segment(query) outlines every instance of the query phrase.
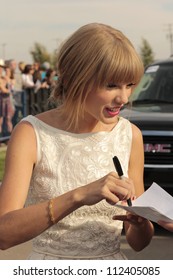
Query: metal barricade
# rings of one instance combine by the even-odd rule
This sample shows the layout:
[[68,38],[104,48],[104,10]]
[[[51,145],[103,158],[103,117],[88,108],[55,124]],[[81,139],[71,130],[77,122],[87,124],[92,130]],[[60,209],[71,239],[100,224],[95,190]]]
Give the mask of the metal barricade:
[[[41,88],[36,92],[35,93],[33,88],[29,88],[22,91],[20,91],[14,92],[13,98],[14,98],[15,111],[14,115],[12,119],[13,127],[24,117],[28,115],[35,115],[39,113],[43,112],[49,109],[48,104],[48,100],[50,93],[50,89],[42,88]],[[3,120],[2,132],[0,138],[0,143],[8,141],[10,137],[10,133],[7,131],[6,122],[6,116],[3,116],[4,122]]]

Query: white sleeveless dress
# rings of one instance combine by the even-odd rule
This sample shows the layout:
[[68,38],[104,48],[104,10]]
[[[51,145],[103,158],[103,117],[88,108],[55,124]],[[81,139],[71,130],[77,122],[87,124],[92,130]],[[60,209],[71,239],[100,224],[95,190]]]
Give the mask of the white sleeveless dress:
[[[31,123],[36,134],[37,144],[37,162],[32,175],[26,206],[44,201],[60,195],[73,189],[80,186],[85,185],[106,175],[111,171],[115,171],[112,158],[117,155],[122,165],[124,175],[127,176],[129,159],[131,149],[132,135],[132,130],[130,122],[120,116],[118,123],[111,132],[84,133],[80,134],[71,133],[49,126],[35,117],[30,115],[22,120]],[[33,250],[27,259],[98,259],[106,260],[115,259],[126,259],[120,248],[120,240],[123,223],[120,221],[115,221],[111,218],[117,214],[125,214],[123,210],[102,200],[102,201],[92,206],[84,206],[78,209],[33,239]]]

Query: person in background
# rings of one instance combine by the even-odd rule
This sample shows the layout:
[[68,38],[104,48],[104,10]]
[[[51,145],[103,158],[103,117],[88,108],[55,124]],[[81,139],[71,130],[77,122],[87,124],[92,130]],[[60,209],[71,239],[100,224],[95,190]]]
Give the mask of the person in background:
[[25,62],[21,61],[18,63],[18,67],[15,72],[14,76],[15,80],[14,91],[17,92],[21,92],[23,87],[22,74],[24,70],[25,66]]
[[10,68],[11,72],[11,78],[15,80],[15,74],[17,66],[17,63],[15,59],[10,59],[5,61],[5,65],[9,68]]
[[11,118],[10,116],[11,120],[13,116],[15,111],[15,107],[14,94],[15,82],[16,82],[14,77],[14,73],[13,72],[9,66],[6,66],[5,69],[5,73],[4,78],[6,82],[6,88],[9,89],[10,99],[11,107],[10,105],[11,109],[10,108]]
[[46,72],[48,71],[49,68],[50,70],[50,63],[46,61],[41,65],[40,69],[41,71],[41,77],[42,81],[46,76]]
[[[49,87],[49,86],[46,81],[47,80],[40,80],[40,75],[37,71],[37,74],[35,76],[35,81],[36,79],[34,92],[36,93],[41,89],[45,89],[43,88],[48,89]],[[38,74],[38,78],[37,76]]]
[[40,83],[42,80],[40,67],[40,63],[36,62],[34,62],[33,65],[34,70],[33,73],[33,80],[36,85],[36,83],[39,79]]
[[5,64],[3,59],[0,59],[0,137],[4,136],[3,135],[3,124],[4,112],[3,99],[4,95],[4,91],[8,91],[7,90],[5,86],[4,76],[5,70],[4,72]]
[[6,85],[8,89],[9,88],[12,93],[14,90],[15,83],[15,79],[13,74],[12,71],[9,66],[6,66],[5,69],[4,77],[6,81]]
[[[44,63],[42,66],[42,72],[40,69],[39,63],[34,63],[33,65],[35,70],[33,74],[33,78],[35,85],[35,92],[38,92],[39,89],[49,89],[53,87],[55,83],[55,79],[54,79],[56,72],[51,67],[50,69],[50,64]],[[44,75],[44,79],[43,76],[43,71],[45,71]]]
[[35,86],[35,84],[33,80],[33,75],[34,69],[32,65],[30,64],[26,64],[23,71],[22,76],[22,81],[23,89],[34,88]]
[[51,89],[52,87],[53,89],[56,83],[56,71],[54,69],[50,68],[46,71],[46,73],[45,77],[42,82],[47,84],[47,88]]
[[21,74],[23,73],[26,63],[24,61],[20,61],[18,64],[18,68]]
[[0,63],[0,136],[8,136],[11,134],[13,127],[12,120],[15,110],[13,102],[13,98],[12,93],[13,95],[13,90],[15,79],[14,81],[14,76],[11,72],[13,71],[8,67],[10,66],[5,65],[4,61],[1,58]]
[[[142,77],[144,71],[142,61],[128,38],[121,32],[110,26],[99,23],[92,23],[83,26],[71,35],[60,48],[58,56],[58,79],[50,97],[60,105],[56,108],[34,116],[26,116],[14,129],[7,150],[5,170],[4,176],[0,190],[0,248],[4,250],[28,240],[33,240],[33,247],[28,259],[92,259],[109,260],[126,259],[120,248],[122,227],[124,223],[126,240],[134,250],[139,251],[148,246],[154,233],[153,225],[150,221],[139,216],[126,213],[123,209],[118,208],[116,204],[144,193],[143,177],[144,161],[143,143],[141,131],[133,124],[119,115],[121,108],[125,104]],[[116,155],[121,163],[125,178],[120,179],[115,169],[112,158]]]
[[15,71],[14,74],[15,82],[14,84],[13,97],[15,109],[15,111],[14,115],[12,119],[13,127],[17,124],[22,117],[23,115],[24,110],[23,105],[24,96],[23,87],[22,74],[24,70],[25,64],[25,62],[24,61],[20,61],[18,64],[18,66]]

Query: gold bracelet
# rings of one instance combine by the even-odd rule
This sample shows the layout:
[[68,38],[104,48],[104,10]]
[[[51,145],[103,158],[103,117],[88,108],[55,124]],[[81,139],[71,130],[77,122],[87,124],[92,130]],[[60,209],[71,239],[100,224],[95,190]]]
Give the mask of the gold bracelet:
[[56,222],[54,217],[53,208],[53,200],[55,199],[51,199],[49,202],[49,216],[52,223],[55,224]]

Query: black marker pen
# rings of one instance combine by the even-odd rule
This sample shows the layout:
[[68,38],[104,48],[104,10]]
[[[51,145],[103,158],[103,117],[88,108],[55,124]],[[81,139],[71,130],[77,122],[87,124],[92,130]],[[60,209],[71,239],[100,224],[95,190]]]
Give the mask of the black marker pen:
[[[119,160],[117,156],[114,156],[113,159],[114,165],[118,174],[121,179],[123,178],[123,173],[121,165]],[[132,204],[131,199],[128,199],[127,202],[128,206],[132,206]]]

